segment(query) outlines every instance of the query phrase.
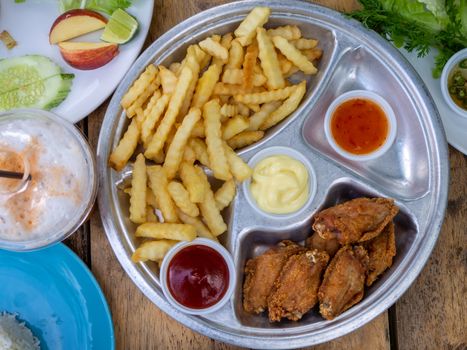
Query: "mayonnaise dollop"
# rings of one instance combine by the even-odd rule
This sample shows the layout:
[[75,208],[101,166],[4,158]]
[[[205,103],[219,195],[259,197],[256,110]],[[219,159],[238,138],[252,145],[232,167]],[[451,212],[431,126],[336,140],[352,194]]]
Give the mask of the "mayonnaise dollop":
[[302,207],[309,197],[309,175],[306,168],[300,161],[285,155],[274,155],[266,158],[262,160],[254,167],[250,189],[252,195],[258,205],[263,211],[275,214],[287,214],[296,211]]

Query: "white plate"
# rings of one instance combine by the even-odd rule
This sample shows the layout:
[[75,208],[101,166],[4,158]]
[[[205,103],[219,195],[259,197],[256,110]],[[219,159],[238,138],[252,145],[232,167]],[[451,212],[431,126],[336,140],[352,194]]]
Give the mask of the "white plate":
[[441,80],[432,78],[432,69],[434,65],[434,57],[436,53],[432,49],[428,55],[422,58],[418,58],[415,52],[410,53],[403,49],[400,49],[401,53],[405,56],[419,74],[427,87],[432,96],[434,101],[438,108],[445,130],[448,143],[467,156],[467,118],[461,116],[450,109],[448,105],[444,100],[441,92],[440,81]]
[[[27,54],[40,54],[48,57],[61,66],[64,72],[75,74],[71,91],[65,100],[57,107],[52,110],[64,118],[74,123],[84,118],[98,107],[115,89],[140,52],[149,28],[153,12],[153,0],[133,0],[133,5],[126,10],[138,20],[139,28],[134,38],[129,42],[119,47],[119,54],[105,66],[97,69],[88,71],[75,69],[68,65],[61,56],[57,46],[49,44],[48,36],[52,23],[60,14],[58,0],[27,0],[23,3],[16,3],[12,0],[0,0],[0,31],[7,30],[18,43],[16,47],[8,51],[4,45],[0,43],[0,58],[21,56]],[[74,41],[98,41],[102,31],[103,30],[81,37]]]

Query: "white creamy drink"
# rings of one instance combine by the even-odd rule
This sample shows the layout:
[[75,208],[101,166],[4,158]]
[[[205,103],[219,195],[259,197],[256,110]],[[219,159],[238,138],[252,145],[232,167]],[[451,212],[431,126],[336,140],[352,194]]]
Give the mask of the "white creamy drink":
[[0,169],[19,172],[29,171],[31,178],[21,187],[21,180],[0,179],[0,241],[20,242],[35,241],[50,238],[54,241],[75,229],[76,224],[82,217],[94,195],[94,174],[92,161],[89,160],[81,142],[74,132],[55,120],[29,114],[29,116],[0,117]]

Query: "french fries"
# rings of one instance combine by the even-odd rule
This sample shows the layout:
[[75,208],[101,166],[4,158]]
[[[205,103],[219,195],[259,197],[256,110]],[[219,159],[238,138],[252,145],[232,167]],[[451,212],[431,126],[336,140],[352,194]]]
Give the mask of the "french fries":
[[200,210],[203,218],[210,231],[214,236],[218,236],[226,231],[227,227],[221,215],[219,210],[213,193],[210,187],[207,177],[201,169],[197,167],[197,172],[200,178],[203,182],[205,186],[206,190],[204,199],[199,205]]
[[176,223],[178,219],[176,212],[176,208],[174,203],[169,193],[167,188],[168,184],[167,176],[163,167],[156,165],[147,168],[149,180],[150,187],[154,194],[155,195],[158,209],[161,211],[165,222]]
[[203,165],[207,167],[209,167],[209,158],[206,145],[203,140],[202,140],[198,138],[191,138],[189,142],[190,147],[192,148],[195,154],[195,158]]
[[243,131],[230,139],[226,141],[230,147],[234,149],[242,148],[258,141],[263,138],[264,134],[264,131]]
[[191,81],[193,79],[193,75],[189,67],[184,67],[181,72],[174,91],[172,95],[165,115],[150,142],[145,153],[145,156],[150,159],[155,158],[162,148],[175,121],[187,92]]
[[149,85],[138,97],[126,110],[126,113],[129,118],[131,118],[136,115],[136,113],[137,109],[141,108],[146,101],[150,98],[160,85],[160,79],[154,79]]
[[271,114],[263,123],[260,127],[261,130],[265,130],[277,124],[295,110],[296,110],[306,91],[306,82],[304,81],[299,84],[295,90],[288,99],[284,101],[282,105]]
[[189,163],[190,164],[194,164],[194,163],[196,160],[196,155],[193,149],[188,145],[186,145],[183,154],[183,161],[185,161]]
[[270,9],[266,7],[257,7],[253,9],[241,23],[234,33],[241,45],[245,46],[249,45],[255,36],[257,28],[263,26],[267,21],[269,17],[270,13]]
[[147,114],[141,126],[141,138],[145,146],[147,146],[150,140],[151,135],[153,134],[157,123],[162,115],[169,101],[170,96],[164,93],[157,101]]
[[130,124],[127,130],[120,141],[115,149],[111,154],[109,160],[110,165],[117,171],[122,170],[135,151],[140,133],[138,125],[136,119],[133,119]]
[[210,98],[212,94],[219,79],[220,75],[222,71],[222,66],[217,64],[213,64],[207,69],[199,80],[197,85],[195,94],[194,94],[192,106],[196,107],[201,108]]
[[[193,79],[191,81],[187,92],[184,100],[181,107],[177,120],[182,119],[186,116],[187,113],[190,108],[191,102],[198,79],[200,69],[200,65],[196,58],[196,53],[194,50],[193,53],[187,55],[185,65],[189,67],[193,75]],[[189,46],[192,47],[198,47],[196,46]],[[203,55],[204,53],[200,50]]]
[[190,201],[189,193],[182,184],[176,181],[173,181],[168,184],[168,190],[172,198],[176,205],[181,211],[190,216],[195,217],[199,215],[199,209],[195,204]]
[[200,219],[196,217],[192,217],[183,213],[184,212],[178,211],[178,215],[180,219],[183,223],[191,225],[195,227],[196,232],[199,237],[207,238],[212,240],[218,242],[218,240],[209,230],[204,223]]
[[300,39],[292,40],[291,39],[290,43],[300,50],[311,49],[315,48],[318,44],[318,41],[313,39],[298,38]]
[[222,116],[227,117],[232,117],[236,115],[237,113],[237,106],[232,104],[226,104],[228,103],[224,104],[223,104],[220,110]]
[[228,50],[224,47],[220,43],[215,41],[211,38],[206,38],[206,39],[200,42],[199,45],[206,53],[223,61],[227,61],[228,57]]
[[236,190],[236,186],[234,180],[230,180],[225,182],[224,183],[215,193],[215,197],[214,195],[219,210],[222,210],[230,204],[235,196]]
[[274,101],[266,103],[265,103],[261,106],[260,110],[253,115],[249,118],[249,125],[247,129],[249,131],[255,131],[259,129],[262,123],[266,120],[269,115],[281,105],[280,101]]
[[301,31],[300,30],[297,26],[285,25],[286,26],[281,26],[273,29],[269,29],[267,32],[268,35],[272,37],[275,36],[280,36],[288,40],[296,40],[300,39],[301,35]]
[[241,68],[244,57],[244,52],[243,47],[240,43],[238,39],[236,39],[231,42],[231,46],[229,52],[229,56],[228,61],[225,68],[228,69],[237,69]]
[[[247,90],[247,91],[251,89],[253,85],[253,79],[254,69],[259,52],[258,45],[256,41],[247,47],[246,53],[244,57],[242,76],[243,84],[243,88]],[[236,83],[231,81],[230,81],[230,83]],[[224,80],[223,80],[225,82],[229,82]],[[261,84],[256,86],[263,85]],[[224,75],[225,77],[225,72]]]
[[134,162],[131,185],[130,198],[130,208],[129,206],[130,220],[134,223],[140,224],[146,222],[146,200],[147,178],[146,167],[144,155],[140,153],[136,158],[136,161]]
[[168,69],[163,66],[159,66],[159,74],[161,81],[162,89],[164,94],[172,94],[174,91],[178,80],[176,75],[172,71]]
[[259,56],[264,74],[267,78],[267,82],[266,84],[271,90],[283,88],[285,85],[285,81],[283,77],[281,72],[279,63],[276,52],[272,43],[271,38],[267,34],[265,28],[257,28],[257,38],[259,50]]
[[160,98],[162,94],[160,89],[157,89],[153,94],[145,107],[143,112],[144,116],[143,121],[149,115],[152,109]]
[[232,84],[228,84],[221,82],[219,82],[214,85],[213,95],[230,95],[245,94],[251,92],[259,92],[266,91],[260,87],[254,87],[250,91],[246,89],[241,85]]
[[257,93],[235,95],[235,100],[239,102],[250,104],[261,104],[273,101],[283,100],[290,96],[295,89],[296,89],[296,85],[291,86],[276,90]]
[[190,201],[194,203],[200,203],[204,200],[206,189],[205,184],[200,177],[196,169],[198,167],[185,162],[180,166],[180,177],[189,194]]
[[226,155],[231,171],[234,177],[237,181],[241,182],[251,177],[252,169],[235,153],[229,145],[224,142],[223,145],[224,151]]
[[249,123],[248,119],[242,116],[235,116],[237,117],[230,118],[225,124],[222,130],[222,139],[227,140],[231,138],[241,132],[247,129],[249,125]]
[[155,78],[158,71],[154,65],[150,64],[145,70],[138,78],[133,84],[126,94],[123,97],[121,101],[121,106],[126,109],[133,103],[150,84]]
[[[168,62],[166,66],[150,64],[136,80],[121,100],[121,105],[130,120],[128,128],[109,157],[109,165],[119,172],[135,157],[131,185],[124,190],[130,195],[129,220],[139,225],[135,234],[146,241],[137,248],[132,257],[135,262],[151,260],[160,263],[168,249],[179,240],[191,240],[198,236],[214,239],[228,229],[220,212],[233,201],[237,183],[250,178],[253,170],[233,151],[263,139],[267,129],[277,124],[296,110],[306,92],[306,82],[296,83],[297,77],[288,78],[300,70],[306,75],[316,74],[317,60],[323,55],[318,40],[303,37],[299,27],[292,24],[266,30],[264,26],[270,16],[270,9],[263,6],[253,9],[234,32],[221,35],[210,35],[199,42],[188,46],[185,57],[179,62]],[[223,181],[222,187],[217,188],[218,181],[209,182],[206,173]],[[146,159],[157,164],[146,166]]]
[[291,44],[284,38],[280,36],[274,36],[272,39],[274,44],[281,52],[285,57],[293,63],[301,70],[306,74],[316,74],[317,70],[313,63],[308,60],[295,46]]
[[192,108],[183,120],[182,124],[177,130],[171,143],[167,151],[165,159],[164,167],[168,178],[171,179],[175,176],[183,157],[183,150],[191,134],[193,128],[200,118],[201,116],[201,111],[197,108]]
[[222,180],[229,180],[231,177],[227,161],[222,145],[220,115],[220,106],[218,100],[211,100],[203,106],[203,114],[206,136],[206,142],[209,159],[209,163],[215,177]]
[[141,237],[157,239],[166,239],[180,241],[191,241],[196,238],[196,234],[195,227],[191,225],[187,224],[160,223],[159,223],[145,223],[138,226],[135,233],[135,237]]
[[151,241],[143,243],[136,249],[131,258],[133,262],[137,263],[140,262],[144,262],[149,260],[153,261],[157,261],[162,260],[165,255],[171,247],[178,243],[177,241],[173,240],[168,240],[164,239],[164,240]]
[[[225,69],[222,78],[222,83],[237,85],[244,84],[243,87],[246,91],[252,88],[252,86],[258,87],[264,85],[266,82],[266,77],[263,75],[255,72],[251,72],[245,73],[247,68],[244,68],[243,71],[240,69]],[[247,74],[249,77],[249,83],[250,84],[246,85]],[[252,71],[254,69],[251,67]]]

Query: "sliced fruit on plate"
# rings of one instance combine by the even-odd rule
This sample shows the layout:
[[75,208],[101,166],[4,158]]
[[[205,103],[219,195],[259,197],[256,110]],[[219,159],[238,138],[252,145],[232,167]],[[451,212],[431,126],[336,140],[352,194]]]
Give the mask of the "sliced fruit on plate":
[[72,74],[63,74],[60,67],[47,57],[36,55],[28,55],[24,56],[0,60],[0,111],[10,110],[14,108],[31,107],[46,109],[50,109],[60,104],[66,97],[69,93],[74,75]]
[[105,27],[107,23],[107,19],[102,15],[94,11],[83,9],[74,9],[64,13],[57,18],[52,25],[49,35],[49,43],[54,44],[70,39],[101,29]]
[[101,37],[101,40],[108,42],[122,44],[128,42],[134,35],[138,27],[138,23],[135,18],[134,18],[122,9],[117,9],[112,15],[107,24]]
[[98,43],[88,42],[62,42],[58,44],[61,53],[65,61],[73,67],[82,70],[90,70],[98,68],[106,64],[114,58],[118,53],[118,45],[114,43],[106,43],[102,42]]

